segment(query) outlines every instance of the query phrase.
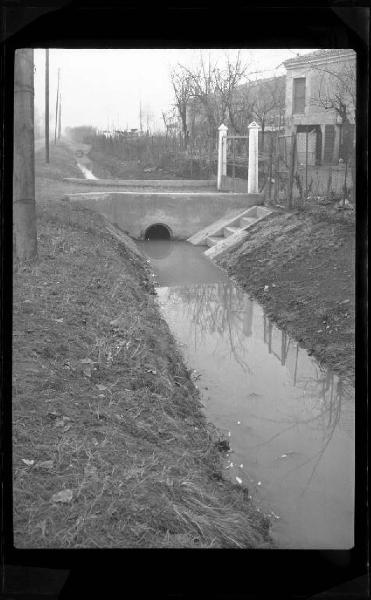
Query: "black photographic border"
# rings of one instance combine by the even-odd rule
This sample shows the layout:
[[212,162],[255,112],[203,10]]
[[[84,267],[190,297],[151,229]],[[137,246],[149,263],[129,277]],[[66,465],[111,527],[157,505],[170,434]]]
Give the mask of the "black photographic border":
[[[39,592],[46,580],[59,582],[60,598],[166,597],[183,598],[300,598],[354,597],[367,597],[368,527],[367,483],[367,280],[367,194],[368,104],[369,8],[326,3],[285,6],[266,3],[262,6],[235,2],[225,6],[206,1],[195,2],[138,4],[134,2],[48,2],[37,0],[21,5],[9,1],[2,7],[1,74],[2,82],[1,247],[2,310],[1,383],[2,387],[1,418],[2,498],[0,568],[6,576],[6,564],[24,586],[29,594]],[[169,550],[165,549],[101,550],[22,550],[14,548],[12,526],[11,399],[12,275],[12,161],[13,135],[13,62],[15,49],[20,47],[121,48],[149,47],[168,48],[206,47],[259,48],[353,48],[357,53],[357,161],[356,194],[357,201],[356,254],[356,511],[354,548],[342,551],[330,550]]]

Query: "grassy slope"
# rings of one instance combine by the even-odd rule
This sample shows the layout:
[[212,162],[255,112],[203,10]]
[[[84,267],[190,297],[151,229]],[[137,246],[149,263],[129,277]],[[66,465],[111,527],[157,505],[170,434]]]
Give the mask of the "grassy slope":
[[94,173],[97,177],[102,179],[106,178],[127,179],[176,179],[176,176],[168,171],[156,169],[146,173],[142,164],[138,163],[138,161],[123,161],[111,154],[105,154],[99,151],[92,149],[89,153],[89,157],[92,162],[92,168]]
[[[255,547],[269,544],[267,521],[247,499],[247,490],[224,480],[222,476],[222,457],[216,444],[217,434],[206,422],[202,414],[198,394],[165,323],[159,316],[150,275],[145,261],[127,245],[120,243],[109,234],[101,217],[77,206],[58,200],[63,194],[62,176],[75,176],[74,160],[63,147],[53,147],[50,166],[43,165],[40,155],[37,161],[37,186],[39,262],[31,268],[16,268],[14,276],[13,361],[13,423],[14,517],[15,547]],[[65,491],[58,501],[53,495]]]
[[354,344],[355,326],[354,319],[355,237],[354,216],[325,207],[298,213],[275,213],[252,228],[248,240],[216,261],[265,307],[269,316],[284,328],[321,362],[349,379],[354,381]]
[[[129,179],[210,179],[210,170],[206,167],[201,167],[198,160],[194,159],[179,158],[177,162],[177,166],[171,164],[171,158],[160,160],[160,164],[155,166],[151,159],[147,164],[145,160],[141,161],[124,161],[112,154],[100,152],[99,150],[92,148],[88,155],[92,165],[92,170],[97,177],[102,179],[106,178]],[[211,179],[216,178],[211,173]],[[149,172],[145,169],[152,168]]]

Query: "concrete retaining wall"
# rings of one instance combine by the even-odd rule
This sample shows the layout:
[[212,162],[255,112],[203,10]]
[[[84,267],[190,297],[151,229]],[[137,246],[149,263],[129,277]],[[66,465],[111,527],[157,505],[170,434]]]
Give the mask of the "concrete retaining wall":
[[164,188],[182,189],[206,187],[207,188],[214,188],[216,191],[216,180],[191,180],[185,179],[165,180],[143,179],[139,180],[129,179],[92,179],[70,178],[64,178],[64,181],[83,185],[108,186],[110,187],[115,186],[130,188],[135,187],[139,188],[150,187],[163,189]]
[[242,210],[254,205],[263,204],[263,194],[236,194],[212,192],[176,192],[172,193],[160,192],[149,193],[145,192],[92,192],[90,193],[72,194],[65,197],[71,201],[77,201],[84,206],[100,212],[111,222],[136,239],[143,239],[145,231],[149,226],[159,223],[167,225],[170,230],[173,239],[185,240],[214,221],[238,209]]
[[221,190],[228,191],[240,193],[247,193],[248,183],[247,179],[244,179],[236,177],[235,178],[228,176],[221,176]]

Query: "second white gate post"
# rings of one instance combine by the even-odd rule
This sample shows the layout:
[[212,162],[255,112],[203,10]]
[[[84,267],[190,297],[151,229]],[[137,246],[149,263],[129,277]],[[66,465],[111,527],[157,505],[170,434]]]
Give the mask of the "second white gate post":
[[248,174],[248,193],[258,193],[259,188],[258,187],[258,136],[259,128],[258,124],[254,121],[248,126],[249,132],[249,151]]
[[218,129],[219,133],[218,146],[218,160],[217,183],[217,190],[220,191],[221,189],[222,176],[225,176],[227,173],[227,140],[226,140],[228,128],[223,124],[221,124]]

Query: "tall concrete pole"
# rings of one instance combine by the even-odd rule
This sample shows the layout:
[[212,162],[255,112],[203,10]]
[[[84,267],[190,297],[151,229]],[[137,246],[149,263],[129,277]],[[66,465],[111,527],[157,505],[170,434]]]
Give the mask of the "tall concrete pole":
[[222,184],[222,176],[225,176],[227,173],[227,140],[226,140],[228,128],[223,124],[221,124],[218,129],[219,133],[218,146],[218,160],[217,183],[217,190],[220,191]]
[[15,239],[16,257],[21,262],[34,260],[37,255],[37,242],[35,200],[34,138],[34,70],[33,49],[18,49],[15,53],[14,92],[14,150],[13,173],[13,219]]
[[259,189],[258,188],[258,136],[259,128],[258,124],[254,121],[248,126],[249,132],[249,152],[248,175],[248,193],[258,193]]
[[45,149],[46,163],[50,163],[49,150],[49,49],[47,48],[45,52]]

